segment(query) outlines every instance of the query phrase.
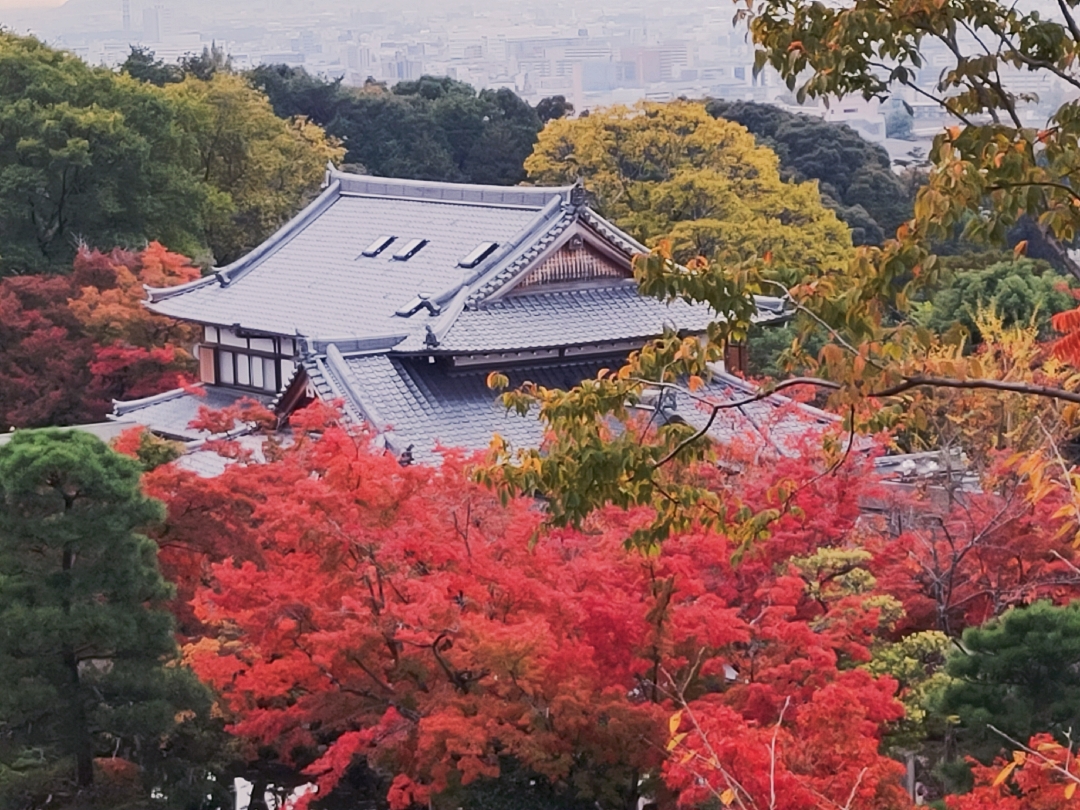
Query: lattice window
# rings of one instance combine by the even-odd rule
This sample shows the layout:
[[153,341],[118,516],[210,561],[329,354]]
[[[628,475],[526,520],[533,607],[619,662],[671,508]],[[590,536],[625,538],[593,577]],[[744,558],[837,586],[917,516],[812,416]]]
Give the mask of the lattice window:
[[570,246],[564,247],[530,271],[522,281],[515,287],[515,291],[522,291],[540,286],[607,279],[621,279],[629,277],[629,273],[622,267],[596,252],[585,244],[575,249]]

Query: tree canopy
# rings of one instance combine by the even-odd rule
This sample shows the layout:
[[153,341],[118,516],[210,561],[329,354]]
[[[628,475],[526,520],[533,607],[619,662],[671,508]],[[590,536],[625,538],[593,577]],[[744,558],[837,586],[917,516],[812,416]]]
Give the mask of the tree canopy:
[[39,41],[0,31],[0,216],[0,270],[4,275],[60,270],[71,265],[80,239],[100,247],[133,246],[156,239],[191,255],[203,244],[201,212],[210,199],[210,190],[192,171],[174,106],[154,88],[102,68],[91,68],[75,56],[48,48]]
[[0,696],[0,723],[5,735],[0,751],[0,796],[5,806],[21,806],[40,786],[41,773],[67,767],[72,793],[92,800],[96,758],[108,756],[151,768],[158,763],[179,715],[207,701],[187,671],[164,666],[177,653],[170,614],[163,608],[172,591],[156,567],[157,545],[138,531],[164,516],[160,504],[141,493],[138,465],[84,432],[56,430],[18,433],[0,448],[0,672],[7,687]]
[[568,184],[581,178],[597,210],[649,246],[670,239],[674,257],[684,261],[697,256],[740,261],[769,252],[778,265],[827,269],[841,267],[849,258],[851,244],[849,230],[821,203],[815,183],[783,182],[775,153],[756,143],[743,126],[712,118],[701,104],[677,101],[669,104],[640,104],[633,108],[615,107],[581,118],[552,120],[544,129],[535,150],[525,164],[531,181],[540,184]]
[[102,420],[111,409],[111,400],[146,396],[175,387],[194,373],[195,365],[189,349],[198,338],[200,328],[155,315],[143,306],[144,284],[157,287],[183,283],[199,277],[199,270],[185,258],[154,242],[138,253],[115,249],[107,253],[82,249],[77,253],[68,276],[22,276],[0,279],[0,424],[2,429],[74,424]]
[[145,52],[133,52],[124,74],[90,67],[73,55],[52,49],[35,39],[2,32],[0,40],[0,276],[62,271],[69,267],[81,244],[104,250],[140,249],[153,240],[199,260],[226,262],[262,241],[316,191],[326,160],[338,160],[343,154],[314,123],[277,119],[263,96],[223,69],[199,73],[190,64],[175,75]]
[[1068,279],[1055,273],[1047,263],[1021,258],[997,256],[998,260],[981,266],[965,267],[965,256],[944,262],[957,268],[947,273],[947,279],[929,298],[925,305],[917,307],[914,316],[920,323],[939,333],[944,333],[958,323],[964,326],[975,343],[982,339],[976,322],[981,309],[993,309],[1001,316],[1005,325],[1035,323],[1043,340],[1051,335],[1051,316],[1076,307],[1076,299],[1071,293]]
[[207,242],[218,264],[227,264],[255,247],[313,197],[324,174],[327,162],[339,162],[344,152],[321,128],[301,118],[285,120],[275,115],[266,97],[252,88],[239,76],[218,70],[205,80],[191,76],[165,87],[163,93],[175,104],[178,122],[185,134],[193,172],[213,191],[202,213]]
[[[425,76],[417,80],[399,82],[390,89],[373,82],[361,88],[351,88],[312,77],[301,68],[271,65],[258,67],[249,74],[251,83],[265,92],[279,115],[304,115],[322,126],[347,147],[346,161],[375,175],[489,184],[512,185],[526,178],[522,164],[532,148],[542,124],[536,111],[509,89],[476,91],[471,85],[448,78]],[[567,108],[547,105],[545,115]]]
[[811,116],[794,114],[774,106],[745,101],[727,101],[711,99],[706,102],[709,114],[744,125],[759,142],[773,149],[780,158],[781,174],[797,181],[818,180],[822,198],[852,230],[855,244],[877,244],[895,235],[896,229],[912,215],[913,198],[892,169],[888,153],[881,147],[869,142],[849,127]]
[[1037,733],[1049,733],[1063,743],[1080,724],[1080,699],[1077,695],[1078,665],[1080,661],[1080,601],[1059,608],[1046,600],[1027,606],[1014,608],[983,626],[969,628],[963,632],[962,647],[949,658],[947,672],[953,679],[944,692],[942,710],[960,717],[962,732],[971,739],[965,747],[987,759],[1001,748],[1003,733],[1024,741]]

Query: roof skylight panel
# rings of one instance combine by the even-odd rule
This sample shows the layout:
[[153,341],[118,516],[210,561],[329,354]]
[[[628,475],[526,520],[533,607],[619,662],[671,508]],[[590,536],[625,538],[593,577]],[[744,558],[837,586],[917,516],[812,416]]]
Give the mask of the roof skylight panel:
[[403,245],[393,254],[392,259],[399,261],[405,261],[411,258],[423,248],[429,241],[425,239],[413,239]]
[[495,242],[481,242],[476,248],[465,257],[458,262],[459,266],[463,268],[474,268],[490,255],[499,245]]
[[388,235],[381,235],[366,248],[361,252],[361,256],[368,257],[373,257],[377,256],[388,247],[391,243],[395,241],[396,236]]

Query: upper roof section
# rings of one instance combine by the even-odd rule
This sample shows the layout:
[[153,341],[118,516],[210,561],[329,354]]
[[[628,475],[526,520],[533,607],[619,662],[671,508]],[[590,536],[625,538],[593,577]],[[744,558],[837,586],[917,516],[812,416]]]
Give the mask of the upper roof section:
[[[303,211],[247,256],[207,277],[181,286],[149,290],[149,306],[157,312],[185,320],[287,336],[300,335],[319,341],[346,340],[366,341],[371,349],[388,348],[413,334],[424,335],[426,326],[456,298],[474,302],[503,287],[556,242],[579,219],[584,200],[580,187],[503,187],[401,180],[355,175],[329,169],[325,191]],[[625,236],[629,249],[644,249]]]
[[575,186],[555,187],[496,186],[387,178],[346,173],[328,166],[326,186],[339,182],[341,193],[371,196],[442,202],[453,202],[499,206],[517,206],[539,210],[555,199],[569,203]]

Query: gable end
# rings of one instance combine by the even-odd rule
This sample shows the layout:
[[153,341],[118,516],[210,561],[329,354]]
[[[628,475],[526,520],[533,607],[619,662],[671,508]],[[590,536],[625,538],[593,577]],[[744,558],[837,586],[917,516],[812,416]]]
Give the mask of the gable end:
[[513,286],[508,295],[534,293],[540,288],[586,285],[593,286],[598,282],[619,282],[632,277],[626,261],[620,262],[602,253],[579,238],[570,241],[529,271],[519,283]]

